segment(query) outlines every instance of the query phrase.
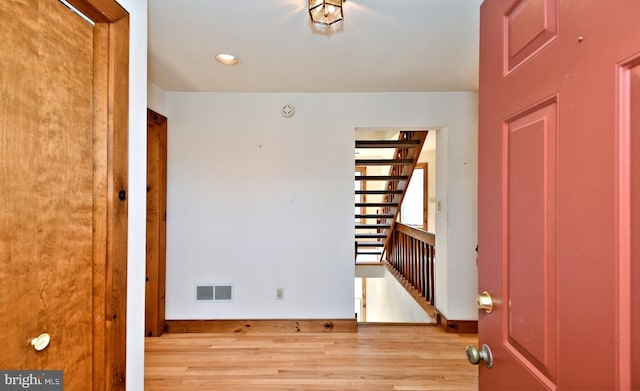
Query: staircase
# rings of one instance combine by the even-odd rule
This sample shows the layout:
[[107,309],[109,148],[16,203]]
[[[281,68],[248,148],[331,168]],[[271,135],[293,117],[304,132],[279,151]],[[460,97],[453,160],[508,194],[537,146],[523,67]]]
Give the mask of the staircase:
[[[399,212],[401,204],[423,145],[427,135],[427,131],[401,131],[395,140],[355,140],[355,149],[377,149],[376,158],[355,158],[356,172],[364,172],[364,175],[355,175],[356,186],[355,217],[355,261],[363,260],[368,261],[380,261],[382,257]],[[374,171],[373,167],[385,174],[368,175],[367,171]]]

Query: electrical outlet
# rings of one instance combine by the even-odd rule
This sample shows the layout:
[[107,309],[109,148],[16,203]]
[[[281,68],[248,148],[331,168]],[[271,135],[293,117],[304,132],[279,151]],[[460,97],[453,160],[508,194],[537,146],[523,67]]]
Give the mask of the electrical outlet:
[[276,291],[276,299],[279,300],[284,300],[284,288],[277,288]]

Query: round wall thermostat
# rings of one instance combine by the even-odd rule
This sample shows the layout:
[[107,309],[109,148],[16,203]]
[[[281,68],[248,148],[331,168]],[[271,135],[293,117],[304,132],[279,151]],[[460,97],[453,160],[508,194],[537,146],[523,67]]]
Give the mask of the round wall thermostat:
[[294,106],[290,104],[286,104],[282,106],[281,111],[282,116],[286,117],[287,118],[292,117],[294,114]]

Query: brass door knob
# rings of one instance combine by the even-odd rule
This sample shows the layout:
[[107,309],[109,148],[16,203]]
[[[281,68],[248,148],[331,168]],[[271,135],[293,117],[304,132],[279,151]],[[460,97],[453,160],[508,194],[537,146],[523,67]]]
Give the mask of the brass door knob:
[[474,365],[478,365],[482,361],[484,361],[487,368],[491,368],[493,365],[492,352],[488,345],[483,344],[481,349],[479,349],[474,345],[468,345],[466,348],[466,352],[467,358],[470,363]]
[[476,303],[477,307],[479,310],[483,310],[487,313],[491,313],[493,308],[493,300],[490,294],[486,291],[484,291],[484,292],[476,297]]

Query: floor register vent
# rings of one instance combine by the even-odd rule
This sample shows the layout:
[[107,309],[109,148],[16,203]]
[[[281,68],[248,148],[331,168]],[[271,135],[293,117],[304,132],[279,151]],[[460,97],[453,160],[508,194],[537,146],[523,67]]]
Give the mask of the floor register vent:
[[233,301],[233,285],[229,284],[195,284],[195,302],[229,302]]

